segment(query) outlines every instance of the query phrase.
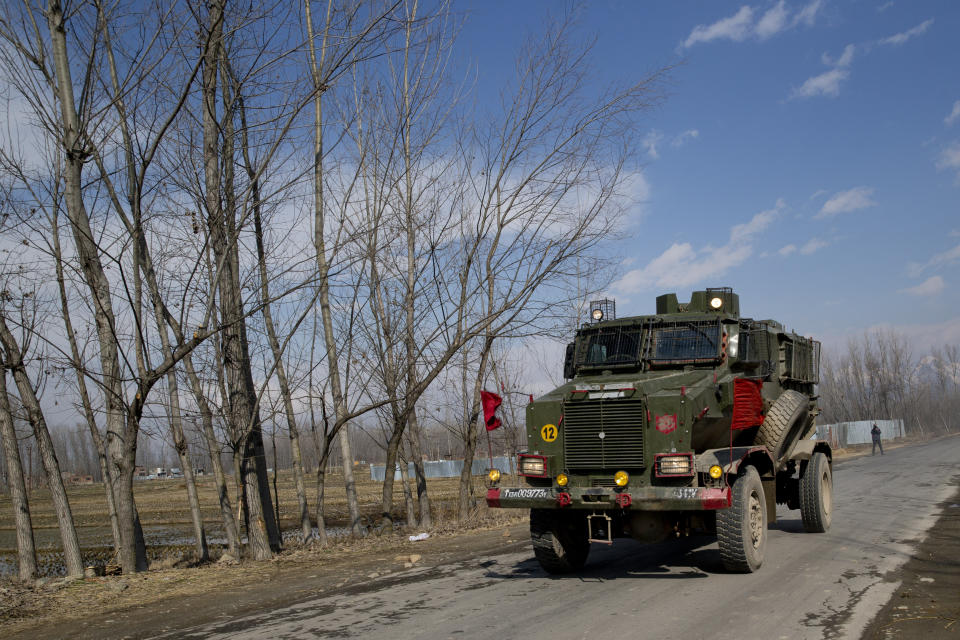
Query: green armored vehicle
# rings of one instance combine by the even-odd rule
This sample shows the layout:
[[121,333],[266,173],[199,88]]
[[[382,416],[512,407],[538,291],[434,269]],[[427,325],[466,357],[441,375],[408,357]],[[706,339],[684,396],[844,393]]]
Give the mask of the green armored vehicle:
[[499,472],[491,471],[486,502],[492,507],[529,508],[533,550],[543,568],[554,574],[578,569],[585,564],[591,543],[611,543],[620,536],[653,543],[693,532],[716,533],[724,566],[730,571],[751,572],[760,568],[764,558],[768,523],[775,521],[777,503],[800,510],[805,530],[822,533],[830,527],[832,494],[832,453],[827,443],[811,440],[817,408],[815,390],[819,372],[820,342],[789,332],[778,321],[741,318],[738,296],[727,287],[693,292],[689,303],[680,304],[675,293],[657,297],[656,314],[616,319],[613,300],[591,302],[591,322],[583,325],[567,348],[564,375],[568,382],[527,405],[526,416],[528,451],[518,456],[518,470],[527,487],[499,487]]

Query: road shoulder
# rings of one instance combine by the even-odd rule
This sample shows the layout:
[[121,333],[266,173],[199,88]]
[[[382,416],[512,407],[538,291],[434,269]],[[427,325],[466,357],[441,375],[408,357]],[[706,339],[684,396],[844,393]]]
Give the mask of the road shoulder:
[[960,476],[955,476],[951,483],[958,488],[951,498],[940,504],[940,515],[912,556],[890,579],[899,581],[899,585],[888,602],[884,605],[864,631],[863,638],[869,640],[922,638],[926,640],[955,639],[960,638]]

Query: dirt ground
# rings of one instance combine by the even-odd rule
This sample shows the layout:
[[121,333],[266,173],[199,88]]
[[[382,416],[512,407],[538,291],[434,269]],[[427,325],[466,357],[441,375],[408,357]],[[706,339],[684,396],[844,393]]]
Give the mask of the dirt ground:
[[898,575],[887,577],[902,583],[865,631],[863,638],[871,640],[905,639],[922,638],[926,640],[960,639],[960,489],[950,499],[940,505],[942,509],[941,515],[911,559],[898,571]]
[[[406,573],[486,554],[519,550],[530,544],[525,512],[481,509],[476,520],[465,527],[442,523],[431,531],[429,539],[412,543],[406,533],[392,532],[359,540],[340,539],[327,548],[290,545],[271,562],[216,562],[198,567],[176,566],[175,561],[156,563],[149,572],[127,576],[96,577],[78,580],[46,579],[28,587],[14,580],[0,581],[0,624],[6,638],[63,637],[91,638],[142,637],[166,628],[183,628],[220,618],[236,616],[324,594],[349,593],[374,579],[403,581]],[[958,605],[960,589],[960,493],[943,505],[942,516],[916,554],[891,580],[902,580],[902,585],[869,628],[865,638],[914,638],[920,634],[934,638],[960,638]],[[838,453],[838,459],[870,454],[868,446]],[[905,445],[891,442],[890,449]]]
[[224,617],[231,617],[326,593],[348,593],[372,580],[404,580],[404,573],[490,553],[517,550],[529,544],[526,513],[496,510],[476,522],[472,530],[434,530],[428,539],[411,543],[406,535],[392,534],[355,541],[345,541],[327,549],[311,548],[289,549],[272,561],[227,565],[216,563],[196,568],[177,568],[154,570],[135,575],[52,581],[41,587],[22,587],[11,581],[0,586],[0,624],[7,639],[46,637],[99,638],[142,637],[169,627],[181,628]]

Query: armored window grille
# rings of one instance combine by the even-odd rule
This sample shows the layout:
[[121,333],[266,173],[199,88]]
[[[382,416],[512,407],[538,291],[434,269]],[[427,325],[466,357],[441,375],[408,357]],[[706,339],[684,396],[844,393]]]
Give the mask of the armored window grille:
[[584,335],[579,345],[577,357],[578,366],[588,366],[592,367],[636,364],[640,359],[640,349],[643,331],[641,327],[612,327],[602,328]]
[[651,330],[647,358],[652,365],[663,364],[698,363],[718,360],[720,353],[719,348],[721,329],[719,321],[708,322],[688,322],[668,323],[657,325]]

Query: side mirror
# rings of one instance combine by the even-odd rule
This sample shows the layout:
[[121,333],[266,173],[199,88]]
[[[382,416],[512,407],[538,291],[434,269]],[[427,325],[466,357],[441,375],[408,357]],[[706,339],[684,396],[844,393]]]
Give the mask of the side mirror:
[[574,378],[575,374],[574,357],[575,347],[575,343],[572,342],[567,344],[565,354],[563,372],[564,378],[568,380]]

